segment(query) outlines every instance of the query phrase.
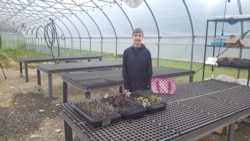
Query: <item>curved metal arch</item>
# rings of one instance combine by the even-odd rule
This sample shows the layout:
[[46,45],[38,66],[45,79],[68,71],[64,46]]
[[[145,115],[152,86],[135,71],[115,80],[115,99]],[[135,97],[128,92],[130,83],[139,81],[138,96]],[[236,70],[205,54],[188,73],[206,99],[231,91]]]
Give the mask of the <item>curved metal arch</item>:
[[20,29],[19,30],[20,26],[16,26],[18,25],[14,26],[14,27],[16,30],[17,33],[18,31],[21,32],[23,31]]
[[[2,23],[5,23],[5,22],[8,23],[8,21],[10,21],[10,19],[14,17],[14,15],[10,11],[12,11],[14,13],[15,13],[14,10],[6,6],[6,7],[4,7],[9,14],[10,16],[7,17],[7,19],[5,18],[5,21],[2,21],[2,23],[1,23],[2,24]],[[16,4],[14,4],[14,5],[16,9],[19,9],[16,7]],[[2,2],[2,1],[1,1]],[[7,3],[7,2],[6,3]],[[13,2],[12,2],[13,3]],[[9,4],[9,3],[8,4]],[[9,6],[9,5],[8,6]]]
[[[9,19],[13,17],[13,16],[10,11],[12,11],[14,14],[14,10],[12,9],[8,9],[10,8],[5,7],[6,11],[8,11],[9,15],[12,15],[10,16],[6,19],[5,20],[6,23],[8,20]],[[15,7],[17,6],[15,5],[14,5]],[[4,23],[4,22],[5,21],[1,22]]]
[[[15,30],[16,28],[16,32],[18,32],[19,31],[23,36],[25,31],[27,32],[27,30],[22,28],[23,27],[17,26],[16,26]],[[27,34],[26,32],[25,34]],[[19,29],[20,28],[22,29]]]
[[31,28],[30,27],[28,28],[23,31],[25,34],[25,35],[24,39],[29,42],[30,42],[30,38],[28,34],[28,33]]
[[[238,7],[239,11],[239,14],[242,15],[243,14],[241,5],[241,1],[239,0],[237,0]],[[243,37],[244,29],[244,25],[242,21],[241,22],[241,38],[245,38]]]
[[128,16],[124,10],[117,1],[118,0],[115,0],[115,2],[117,5],[121,10],[126,17],[130,25],[132,32],[134,28],[131,22],[131,21]]
[[[109,18],[103,10],[93,1],[91,2],[100,10],[110,23],[110,25],[111,25],[115,35],[115,37],[116,45],[115,43],[116,49],[115,54],[116,54],[115,58],[117,59],[117,45],[118,47],[117,38],[117,34],[115,29],[114,26]],[[102,56],[103,49],[102,47],[101,50],[101,54]]]
[[[33,39],[34,41],[35,39],[33,35],[33,32],[35,27],[28,27],[28,29],[26,31],[26,35],[28,38],[27,39],[31,42],[29,43],[33,43]],[[30,30],[30,34],[28,34],[29,32]]]
[[160,46],[160,40],[161,38],[158,24],[156,19],[152,10],[148,4],[146,0],[144,0],[144,1],[150,12],[153,18],[156,25],[158,37],[157,47],[158,45],[157,59],[157,66],[159,66],[159,60]]
[[43,36],[41,36],[42,35],[44,34],[41,32],[43,31],[40,31],[36,30],[36,34],[35,38],[39,40],[39,36],[38,36],[39,34],[40,36],[40,39],[43,39]]
[[[78,35],[80,39],[80,33],[79,32],[73,23],[69,20],[67,16],[66,16],[62,13],[56,9],[55,8],[56,11],[63,15],[63,17],[65,17],[73,26],[76,30],[78,34]],[[72,43],[73,38],[71,33],[70,31],[71,37],[71,48],[73,48],[73,41]],[[51,7],[53,6],[47,3],[45,2],[47,1],[42,1],[45,3],[50,7]],[[65,26],[68,30],[68,27],[62,22]],[[58,20],[60,20],[59,17]]]
[[[39,33],[39,29],[42,28],[44,29],[45,28],[41,25],[40,24],[36,31],[36,39],[37,37],[37,33]],[[63,35],[64,33],[60,27],[60,26],[55,23],[56,27],[60,30]],[[44,40],[44,36],[41,36],[41,43],[43,38]],[[43,33],[40,35],[45,35],[43,34],[44,32],[44,30],[40,31]]]
[[[39,39],[41,39],[41,43],[43,38],[42,34],[43,36],[43,31],[40,31],[39,33],[39,28],[42,27],[40,28],[44,28],[44,27],[40,25],[41,26],[36,27],[36,30],[35,37],[38,41],[38,46],[39,44]],[[38,38],[38,34],[39,34],[41,38]],[[40,32],[41,32],[41,33],[40,34]]]
[[[30,1],[29,5],[33,3],[34,4],[38,6],[39,6],[39,5],[35,3],[35,1],[31,2]],[[21,1],[19,1],[20,5],[21,3],[25,5],[27,3],[25,3]],[[31,8],[35,10],[37,10],[35,8],[31,7],[29,8]],[[60,19],[59,20],[60,22],[64,24]],[[50,14],[54,16],[54,13],[53,15],[50,11]],[[33,35],[33,30],[32,33]],[[71,34],[70,31],[69,33]],[[57,16],[55,16],[55,17],[56,17]],[[57,27],[58,27],[58,26],[57,25]],[[66,28],[67,28],[67,27],[66,26]],[[69,30],[68,29],[68,31],[69,31]],[[26,34],[27,34],[27,33],[26,32]],[[72,36],[71,35],[71,37],[72,37]],[[32,39],[33,39],[33,38],[32,37]]]
[[29,26],[28,29],[26,30],[26,34],[27,36],[30,29],[32,30],[31,26],[30,28]]
[[[90,37],[91,39],[90,34],[90,33],[87,27],[86,26],[78,16],[66,7],[62,4],[59,2],[62,6],[72,13],[82,24],[86,30],[88,34],[89,38],[89,41],[91,45]],[[81,42],[81,37],[79,33],[80,44],[80,55],[82,50],[81,47],[82,49]],[[78,34],[79,32],[77,29]],[[70,22],[72,23],[71,20]],[[73,24],[73,26],[74,26],[74,25]]]
[[26,34],[28,42],[31,42],[31,38],[32,40],[31,36],[30,34],[30,37],[28,33],[31,28],[32,27],[28,27],[26,31]]
[[[93,21],[97,28],[100,34],[101,40],[101,52],[102,54],[103,42],[103,36],[101,31],[98,25],[91,15],[89,14],[87,14],[89,13],[85,11],[87,10],[84,10],[81,6],[77,5],[77,3],[73,0],[71,1],[84,11],[84,13],[88,15],[91,20]],[[91,47],[91,42],[90,40],[90,51],[91,51],[92,45]],[[90,37],[91,37],[91,36],[90,35]],[[90,53],[91,53],[91,52],[90,52]]]
[[[241,0],[237,0],[238,10],[239,8],[239,14],[242,15],[244,13],[242,11]],[[243,28],[243,25],[242,26]],[[243,30],[242,29],[242,31],[243,31]]]
[[[38,46],[41,45],[41,46],[45,46],[45,43],[41,41],[45,40],[44,39],[44,36],[43,31],[40,31],[39,33],[39,30],[37,30],[38,32],[36,32],[36,37],[38,40]],[[41,47],[40,50],[41,53],[47,53],[45,52],[47,51],[43,52],[43,47]],[[38,33],[40,37],[41,38],[37,38],[37,33]],[[40,43],[39,45],[39,40],[40,39]]]
[[31,38],[35,40],[34,43],[35,41],[35,45],[36,47],[36,42],[37,38],[35,37],[34,37],[33,33],[35,28],[37,27],[35,25],[32,29],[32,30],[31,34],[33,38]]
[[[239,14],[242,15],[243,14],[241,5],[241,1],[239,0],[237,0],[238,10],[239,8]],[[244,32],[244,25],[242,20],[240,24],[241,24],[241,38],[244,38],[244,34],[243,36]],[[240,48],[239,58],[242,58],[242,48]],[[241,77],[240,76],[240,71],[242,70],[238,69],[237,74],[237,78]]]
[[36,33],[36,37],[37,39],[37,34],[40,28],[44,28],[43,29],[45,28],[41,25],[37,27]]
[[[41,28],[45,29],[44,28],[44,27],[40,25],[40,26],[37,27],[36,32],[36,38],[40,39],[38,37],[38,35],[39,33],[40,35],[39,30]],[[44,30],[40,31],[43,32],[41,33],[40,37],[41,37],[41,45],[42,43],[42,39],[44,39],[44,36],[41,35],[45,35],[43,34],[42,33],[44,32]]]
[[[56,18],[54,19],[58,19],[58,21],[60,21],[62,23],[69,33],[71,37],[71,41],[72,39],[72,35],[70,31],[66,25],[64,24],[65,23],[61,21],[58,17],[53,14],[54,13],[48,12]],[[40,6],[38,4],[34,2],[35,5]],[[62,13],[63,17],[67,17],[63,14]],[[51,5],[50,5],[46,3],[44,3],[50,6],[51,8]],[[56,23],[57,27],[60,27],[57,25]],[[64,34],[63,31],[62,33]],[[43,0],[43,2],[44,2],[44,1]],[[61,13],[60,12],[60,14],[61,14]],[[65,43],[64,42],[64,44],[65,44]]]
[[[30,27],[28,27],[27,31],[26,29],[26,34],[28,42],[33,43],[32,32],[32,28]],[[31,30],[30,34],[28,34],[30,30]]]
[[[63,35],[64,33],[60,26],[59,25],[55,23],[56,27],[60,30]],[[37,29],[37,31],[35,32],[38,32],[41,27],[44,28],[44,27],[40,25]],[[60,19],[59,21],[62,23],[63,23]],[[45,38],[42,36],[40,36],[44,38],[43,39]],[[42,32],[44,32],[43,30]],[[69,33],[70,33],[70,32],[69,31]],[[37,34],[38,33],[36,33],[36,34]],[[43,34],[42,33],[42,35],[43,35]],[[37,38],[37,35],[36,36]]]
[[[63,24],[63,23],[58,17],[53,14],[54,13],[48,12],[56,18],[54,19],[58,19],[66,28],[65,24]],[[60,28],[60,26],[55,23],[62,33],[64,34],[63,30]],[[34,2],[33,4],[38,5],[36,6],[40,6],[38,4]],[[66,17],[64,14],[63,17]],[[50,5],[46,3],[46,4],[50,6]],[[33,9],[35,10],[34,7]],[[70,31],[69,33],[71,34]],[[44,22],[46,22],[45,20]],[[42,14],[42,13],[41,12],[41,14]],[[69,30],[68,29],[68,31],[69,31]]]
[[[61,29],[59,25],[55,23],[56,27],[58,27],[62,34],[64,34],[63,30]],[[44,28],[43,29],[45,28],[41,25],[39,25],[36,31],[36,34],[40,28]],[[36,35],[37,37],[37,34]]]
[[[19,0],[17,2],[19,2],[20,5],[21,5],[22,8],[23,8],[22,10],[19,9],[18,11],[20,12],[20,11],[22,11],[23,9],[26,9],[28,6],[26,5],[27,4]],[[28,2],[29,3],[29,6],[35,2],[35,0],[31,2]],[[30,15],[32,15],[32,13],[26,16],[26,17],[23,17],[24,19]],[[15,3],[15,7],[18,9]],[[29,8],[33,8],[34,10],[37,10],[32,7]],[[24,5],[25,5],[25,6]]]
[[[58,18],[57,17],[58,21],[60,21],[62,23],[69,33],[71,38],[71,40],[72,41],[73,37],[69,29],[64,23],[65,22],[63,22]],[[72,42],[71,42],[71,49],[73,47]],[[54,24],[58,27],[59,27],[58,24]],[[64,41],[64,46],[66,44]],[[63,31],[62,33],[64,34]]]
[[[37,38],[37,31],[36,33],[36,34],[34,38],[35,41],[35,45],[39,45],[39,38]],[[32,27],[34,28],[32,29],[38,31],[35,29],[38,27]],[[38,34],[40,34],[39,31]],[[37,42],[38,40],[38,44]],[[32,32],[33,32],[33,31],[32,30]],[[32,34],[33,36],[33,33]]]
[[[77,32],[80,39],[80,34],[78,30],[74,24],[74,22],[73,24],[71,20],[69,20],[68,16],[64,16],[73,26]],[[74,15],[75,15],[72,11],[68,10],[69,11]],[[60,3],[59,4],[63,6],[67,9],[65,6]],[[59,12],[61,12],[57,10],[57,9],[55,10]],[[63,15],[65,14],[60,13]],[[51,6],[51,5],[50,4],[50,6]]]
[[32,29],[32,31],[31,35],[33,35],[34,29],[36,29],[36,27],[35,25]]
[[192,35],[192,46],[191,53],[191,57],[190,64],[191,62],[190,69],[191,71],[192,69],[193,58],[194,44],[194,39],[195,37],[194,32],[194,28],[192,19],[191,14],[189,10],[188,5],[187,5],[185,0],[183,0],[184,5],[186,9],[189,19],[191,27]]

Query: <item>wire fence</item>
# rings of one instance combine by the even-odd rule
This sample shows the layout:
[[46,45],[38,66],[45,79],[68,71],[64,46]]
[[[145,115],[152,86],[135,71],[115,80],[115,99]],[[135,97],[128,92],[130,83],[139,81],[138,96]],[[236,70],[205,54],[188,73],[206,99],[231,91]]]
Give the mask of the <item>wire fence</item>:
[[[103,55],[103,53],[113,55],[118,57],[122,56],[124,50],[128,47],[132,45],[132,41],[131,37],[114,38],[110,37],[106,37],[100,38],[96,37],[91,39],[86,37],[62,38],[58,38],[58,48],[56,45],[54,48],[48,47],[45,39],[41,37],[37,38],[33,37],[25,37],[18,32],[13,33],[7,32],[1,32],[1,44],[2,48],[14,48],[24,46],[29,49],[34,50],[39,53],[51,55],[52,51],[54,55],[64,56],[81,55],[92,54],[99,55]],[[204,61],[204,51],[205,37],[203,36],[196,36],[193,44],[191,36],[169,36],[161,38],[159,43],[157,37],[145,37],[143,42],[146,46],[151,52],[152,57],[158,59],[165,59],[185,61],[189,61],[201,63]],[[229,57],[233,57],[238,56],[240,50],[232,48],[230,49],[217,47],[214,53],[212,47],[207,49],[207,55],[205,58],[215,55],[215,56],[220,55],[221,57],[225,56]],[[250,53],[249,47],[245,47],[247,48],[242,52],[242,58],[250,59],[249,53]],[[213,36],[209,36],[208,43],[213,41]],[[250,42],[248,35],[245,39]]]

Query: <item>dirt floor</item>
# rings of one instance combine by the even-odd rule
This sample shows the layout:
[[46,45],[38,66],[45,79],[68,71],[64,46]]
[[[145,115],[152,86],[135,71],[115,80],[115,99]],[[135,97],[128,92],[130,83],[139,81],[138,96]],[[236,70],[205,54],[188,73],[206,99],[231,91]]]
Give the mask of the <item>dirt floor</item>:
[[[54,96],[53,100],[49,100],[48,96],[37,90],[36,69],[29,69],[29,76],[30,80],[27,84],[24,79],[20,78],[20,74],[18,68],[11,68],[5,69],[4,67],[4,71],[8,79],[4,79],[3,71],[0,71],[0,135],[0,141],[64,141],[64,132],[63,121],[59,114],[60,112],[57,107],[62,101],[62,80],[59,75],[53,75],[53,90]],[[234,137],[234,141],[250,141],[250,127],[238,123],[238,127],[235,131]],[[84,97],[84,93],[79,90],[75,87],[69,86],[68,90],[69,92],[69,101],[76,101]],[[213,133],[199,140],[201,141],[227,141],[227,135],[222,135],[215,133]],[[118,88],[112,88],[91,92],[98,96],[110,92],[114,93],[118,92]],[[47,76],[43,73],[42,84],[47,82]],[[74,140],[77,141],[79,140],[75,134],[74,136]]]

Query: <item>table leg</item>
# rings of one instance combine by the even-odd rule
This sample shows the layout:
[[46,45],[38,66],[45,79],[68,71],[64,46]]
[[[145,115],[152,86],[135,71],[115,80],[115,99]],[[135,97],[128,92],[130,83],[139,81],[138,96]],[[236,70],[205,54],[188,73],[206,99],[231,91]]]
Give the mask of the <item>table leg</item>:
[[63,103],[66,103],[67,101],[67,84],[64,80],[63,82]]
[[53,90],[52,77],[52,73],[48,73],[48,80],[49,90],[48,91],[50,99],[54,98],[53,97]]
[[22,77],[23,76],[22,71],[22,62],[19,62],[19,67],[20,65],[19,69],[20,67],[20,77]]
[[38,87],[38,91],[40,91],[40,89],[39,89],[41,86],[41,77],[40,70],[37,70],[37,81]]
[[73,140],[72,131],[71,127],[68,125],[66,121],[64,121],[65,137],[65,141],[72,141]]
[[29,82],[28,70],[28,66],[26,62],[25,65],[25,76],[26,82]]
[[85,98],[87,99],[91,99],[91,95],[90,91],[86,91],[88,92],[85,92]]
[[190,75],[189,82],[193,82],[193,76],[195,75]]
[[123,93],[123,86],[119,86],[119,93]]
[[234,133],[234,128],[235,124],[234,123],[229,125],[228,136],[227,141],[233,141]]
[[249,86],[250,73],[250,69],[248,69],[248,75],[247,82],[247,86]]

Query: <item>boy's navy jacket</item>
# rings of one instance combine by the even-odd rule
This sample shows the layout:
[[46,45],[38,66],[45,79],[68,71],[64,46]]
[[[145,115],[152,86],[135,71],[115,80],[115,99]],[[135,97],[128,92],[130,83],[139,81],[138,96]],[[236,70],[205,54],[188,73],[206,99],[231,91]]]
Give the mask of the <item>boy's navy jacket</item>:
[[142,47],[136,48],[132,46],[126,49],[123,54],[123,61],[122,70],[124,82],[124,88],[126,89],[130,89],[130,91],[148,89],[146,88],[150,88],[151,84],[152,73],[152,61],[150,51],[146,48],[144,44],[143,44],[140,46]]

